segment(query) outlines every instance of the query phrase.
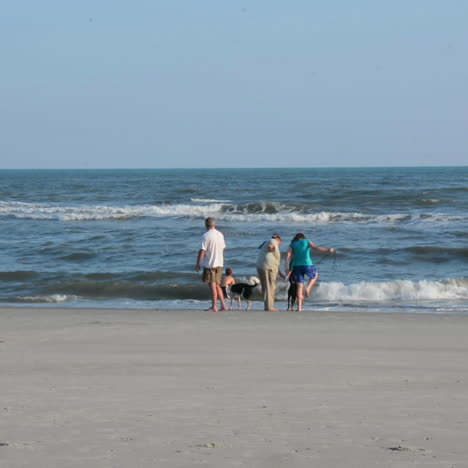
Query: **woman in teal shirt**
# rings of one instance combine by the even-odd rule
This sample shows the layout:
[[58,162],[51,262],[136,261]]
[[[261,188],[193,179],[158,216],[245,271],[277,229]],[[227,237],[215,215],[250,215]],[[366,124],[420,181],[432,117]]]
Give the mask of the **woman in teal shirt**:
[[318,272],[315,267],[311,256],[311,248],[318,251],[334,253],[336,249],[319,247],[311,241],[305,237],[304,233],[297,233],[292,240],[286,256],[285,272],[287,277],[290,273],[297,284],[297,291],[298,311],[302,311],[302,307],[304,299],[304,284],[306,276],[310,278],[309,282],[305,289],[305,297],[309,296],[312,288],[318,278]]

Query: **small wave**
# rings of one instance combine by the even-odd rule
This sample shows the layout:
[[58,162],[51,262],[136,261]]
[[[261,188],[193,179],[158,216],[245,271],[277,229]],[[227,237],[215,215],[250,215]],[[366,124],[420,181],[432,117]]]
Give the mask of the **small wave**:
[[2,271],[0,274],[0,281],[5,282],[10,282],[25,281],[32,280],[40,276],[36,271]]
[[230,200],[223,200],[211,199],[197,198],[193,198],[192,197],[191,202],[198,203],[230,203]]
[[26,303],[38,304],[39,303],[61,303],[69,301],[78,298],[75,296],[71,296],[59,294],[51,294],[53,295],[37,296],[26,296],[18,297],[13,301],[9,300],[9,302]]
[[42,296],[38,295],[37,298],[53,298],[53,297],[62,298],[79,297],[83,299],[105,300],[114,299],[132,299],[142,301],[148,300],[177,299],[185,300],[190,299],[206,299],[208,296],[208,288],[200,287],[200,283],[182,284],[176,281],[157,284],[139,283],[140,282],[122,280],[118,281],[101,281],[99,282],[82,280],[84,281],[63,282],[55,285],[49,286],[49,289],[55,288],[58,293]]
[[439,261],[450,260],[455,257],[462,258],[468,258],[468,247],[452,248],[448,248],[433,246],[414,246],[407,249],[410,252],[414,254],[418,259],[425,258],[430,262]]
[[452,279],[444,281],[428,281],[424,280],[415,282],[407,280],[399,280],[391,282],[363,282],[347,285],[338,282],[320,283],[320,285],[314,292],[314,298],[323,301],[350,302],[379,302],[402,301],[427,301],[464,300],[468,299],[468,279],[464,278],[460,279]]
[[249,223],[254,222],[271,222],[285,224],[289,223],[294,224],[367,224],[400,225],[406,223],[415,223],[419,222],[428,223],[447,223],[464,221],[465,217],[451,215],[439,214],[431,214],[427,215],[415,214],[403,214],[371,215],[354,212],[327,212],[323,211],[315,213],[303,213],[295,211],[291,211],[287,212],[281,211],[274,212],[274,207],[271,213],[261,212],[254,214],[231,210],[229,207],[225,207],[222,213],[216,217],[220,220],[224,220]]
[[66,255],[60,258],[61,260],[72,261],[76,262],[77,261],[82,261],[97,257],[96,256],[96,254],[88,252],[77,252]]
[[436,309],[438,312],[447,313],[447,312],[451,313],[455,312],[456,313],[464,313],[468,312],[468,307],[462,306],[458,307],[440,307]]
[[425,205],[429,205],[436,204],[440,203],[441,201],[437,199],[422,199],[421,202],[421,204]]

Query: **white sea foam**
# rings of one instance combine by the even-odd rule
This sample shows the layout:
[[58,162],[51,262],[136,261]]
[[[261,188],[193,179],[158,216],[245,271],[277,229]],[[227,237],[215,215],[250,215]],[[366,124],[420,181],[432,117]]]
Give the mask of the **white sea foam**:
[[76,296],[72,296],[57,294],[51,294],[53,295],[39,296],[24,296],[19,298],[20,302],[31,303],[61,303],[69,301],[77,298]]
[[191,202],[198,203],[230,203],[230,200],[223,200],[211,199],[197,198],[193,198],[192,197]]
[[143,217],[181,217],[185,216],[198,217],[219,214],[222,204],[211,204],[207,206],[199,206],[179,204],[177,205],[126,205],[122,206],[90,205],[65,206],[34,203],[11,202],[0,202],[0,216],[12,216],[17,218],[36,219],[53,219],[65,221],[76,221],[125,219]]
[[435,204],[440,203],[440,200],[436,199],[422,199],[421,201],[424,203],[431,204]]
[[422,214],[416,214],[396,213],[384,215],[370,215],[354,212],[326,212],[306,213],[288,209],[279,204],[261,203],[250,205],[234,206],[220,201],[201,204],[176,204],[111,206],[107,205],[56,205],[41,203],[8,202],[0,201],[0,216],[12,216],[17,218],[71,221],[113,220],[147,217],[184,217],[197,218],[209,216],[216,216],[218,220],[241,222],[308,223],[312,224],[345,223],[395,224],[403,222],[455,222],[465,220],[462,216],[450,215],[442,213]]
[[430,301],[453,300],[464,300],[468,299],[468,279],[452,279],[444,281],[430,281],[424,280],[415,282],[407,280],[400,280],[389,282],[361,282],[348,285],[338,282],[321,283],[313,292],[315,299],[325,301],[350,302],[378,302],[401,301]]

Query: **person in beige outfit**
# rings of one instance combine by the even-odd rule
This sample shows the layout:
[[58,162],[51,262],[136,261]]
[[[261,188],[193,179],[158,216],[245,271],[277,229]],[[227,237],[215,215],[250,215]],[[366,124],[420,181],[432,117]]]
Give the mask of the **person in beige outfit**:
[[257,258],[256,266],[262,289],[264,302],[264,310],[269,311],[278,311],[274,306],[276,286],[276,280],[278,272],[283,279],[285,278],[284,274],[280,271],[281,255],[280,251],[281,237],[275,233],[272,238],[262,243],[260,247],[259,246],[260,251]]

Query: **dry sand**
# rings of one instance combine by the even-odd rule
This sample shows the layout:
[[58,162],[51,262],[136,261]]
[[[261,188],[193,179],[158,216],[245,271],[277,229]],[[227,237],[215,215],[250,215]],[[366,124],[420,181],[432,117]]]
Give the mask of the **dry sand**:
[[1,386],[0,467],[95,467],[219,467],[348,467],[468,467],[468,316],[401,314],[231,311],[217,313],[183,310],[109,310],[38,308],[0,308],[0,382]]

